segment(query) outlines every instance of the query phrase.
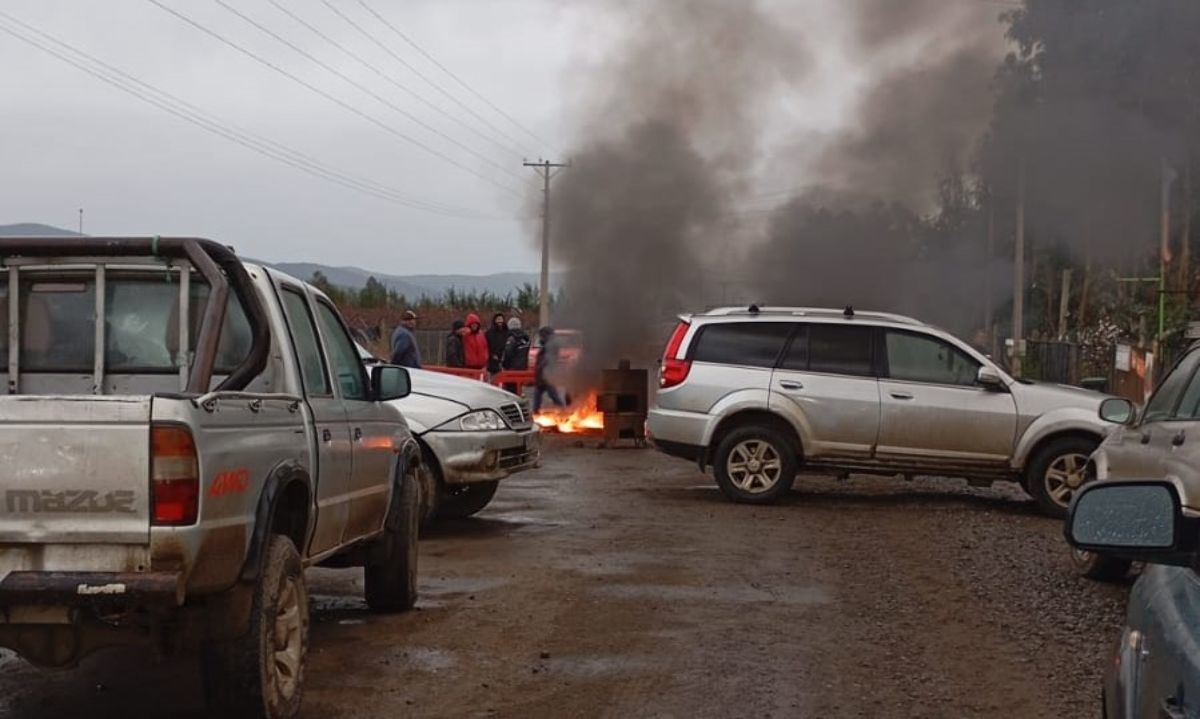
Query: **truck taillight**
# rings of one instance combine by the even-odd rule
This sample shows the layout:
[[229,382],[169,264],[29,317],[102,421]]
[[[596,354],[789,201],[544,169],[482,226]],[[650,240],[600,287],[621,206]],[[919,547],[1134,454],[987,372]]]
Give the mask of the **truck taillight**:
[[675,329],[669,340],[664,354],[660,371],[660,388],[666,388],[673,387],[685,381],[690,371],[691,361],[676,357],[690,326],[688,322],[680,322]]
[[152,522],[158,526],[184,526],[194,524],[198,516],[199,490],[198,462],[194,442],[190,432],[184,427],[166,425],[152,427],[151,488]]

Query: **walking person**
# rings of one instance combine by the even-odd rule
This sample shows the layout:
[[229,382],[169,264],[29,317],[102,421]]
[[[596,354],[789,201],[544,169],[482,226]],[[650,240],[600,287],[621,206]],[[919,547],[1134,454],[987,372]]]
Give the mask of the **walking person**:
[[463,337],[467,330],[465,324],[462,320],[454,320],[450,333],[447,336],[445,341],[446,357],[445,362],[448,367],[462,368],[466,367],[465,353]]
[[535,387],[532,408],[533,413],[537,414],[541,408],[543,395],[547,395],[554,404],[561,408],[565,408],[567,404],[560,395],[554,383],[554,375],[559,364],[559,348],[557,343],[554,339],[554,330],[550,327],[543,327],[538,330],[540,347],[535,364]]
[[466,325],[467,331],[462,335],[462,339],[464,351],[465,367],[472,369],[485,370],[488,365],[489,353],[488,344],[479,316],[473,312],[466,316]]
[[506,319],[504,313],[495,313],[492,319],[492,324],[485,333],[489,351],[489,356],[487,365],[488,379],[500,372],[502,368],[502,358],[505,346],[509,336],[509,330],[506,324]]
[[391,364],[410,368],[421,369],[421,364],[420,354],[414,333],[418,318],[415,312],[409,310],[404,313],[402,321],[393,332],[391,339]]

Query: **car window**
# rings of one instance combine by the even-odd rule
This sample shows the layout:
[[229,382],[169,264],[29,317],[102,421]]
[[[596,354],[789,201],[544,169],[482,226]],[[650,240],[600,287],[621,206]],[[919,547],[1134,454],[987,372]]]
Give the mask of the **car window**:
[[334,310],[325,303],[318,301],[315,306],[318,322],[325,340],[329,356],[329,361],[343,398],[349,400],[366,400],[368,396],[366,380],[362,363],[352,341]]
[[872,329],[868,327],[856,327],[828,324],[814,324],[809,327],[808,349],[809,353],[809,371],[816,372],[857,376],[873,376],[872,347]]
[[[1181,399],[1173,415],[1177,419],[1200,419],[1200,372],[1194,372],[1191,376],[1186,388],[1182,393]],[[1195,356],[1200,357],[1200,351],[1190,353]]]
[[786,323],[757,322],[753,323],[720,323],[706,326],[698,338],[692,356],[693,361],[756,367],[774,367],[792,326]]
[[32,280],[28,282],[22,281],[19,289],[21,342],[20,359],[21,370],[25,372],[67,372],[90,373],[94,370],[95,351],[95,280]]
[[[163,275],[157,278],[109,277],[106,282],[105,303],[106,328],[105,337],[105,371],[132,373],[174,372],[178,369],[179,327],[179,284]],[[246,314],[235,294],[229,293],[214,369],[218,373],[229,373],[245,359],[250,350],[251,334]],[[190,349],[194,351],[210,288],[202,282],[192,282],[189,287]]]
[[304,298],[298,291],[284,287],[281,293],[285,313],[292,336],[306,392],[311,396],[330,396],[332,393],[314,323]]
[[808,339],[808,327],[804,325],[798,325],[780,363],[780,369],[799,371],[807,371],[809,362]]
[[1143,422],[1152,422],[1168,419],[1174,414],[1176,407],[1180,405],[1180,396],[1191,382],[1197,366],[1200,361],[1200,350],[1188,353],[1164,379],[1147,404],[1143,417]]
[[951,344],[936,338],[911,333],[888,330],[886,334],[886,347],[889,377],[898,380],[951,385],[974,386],[978,377],[979,363]]

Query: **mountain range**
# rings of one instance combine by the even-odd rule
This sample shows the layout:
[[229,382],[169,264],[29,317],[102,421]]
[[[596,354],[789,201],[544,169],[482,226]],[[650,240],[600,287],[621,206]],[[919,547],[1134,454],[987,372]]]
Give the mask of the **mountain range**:
[[[321,272],[334,285],[350,288],[362,288],[371,276],[398,293],[413,299],[424,296],[439,297],[451,289],[468,293],[488,292],[503,296],[528,283],[536,286],[539,282],[539,274],[514,272],[483,275],[445,274],[396,275],[370,271],[354,266],[333,266],[308,262],[272,262],[253,260],[304,280],[310,279],[315,272]],[[0,237],[23,236],[78,236],[77,232],[37,223],[0,224]],[[560,277],[551,275],[552,290],[558,288]]]

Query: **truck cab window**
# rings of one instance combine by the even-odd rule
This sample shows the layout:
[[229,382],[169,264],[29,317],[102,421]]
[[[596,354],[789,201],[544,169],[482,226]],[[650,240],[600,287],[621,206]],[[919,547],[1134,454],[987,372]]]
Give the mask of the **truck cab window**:
[[340,388],[343,400],[367,400],[367,385],[362,364],[353,342],[332,308],[321,301],[315,303],[317,318],[325,340],[331,366]]
[[306,393],[311,396],[331,396],[332,392],[325,368],[325,362],[318,339],[315,325],[304,298],[298,291],[284,287],[281,293],[282,302],[295,347]]

